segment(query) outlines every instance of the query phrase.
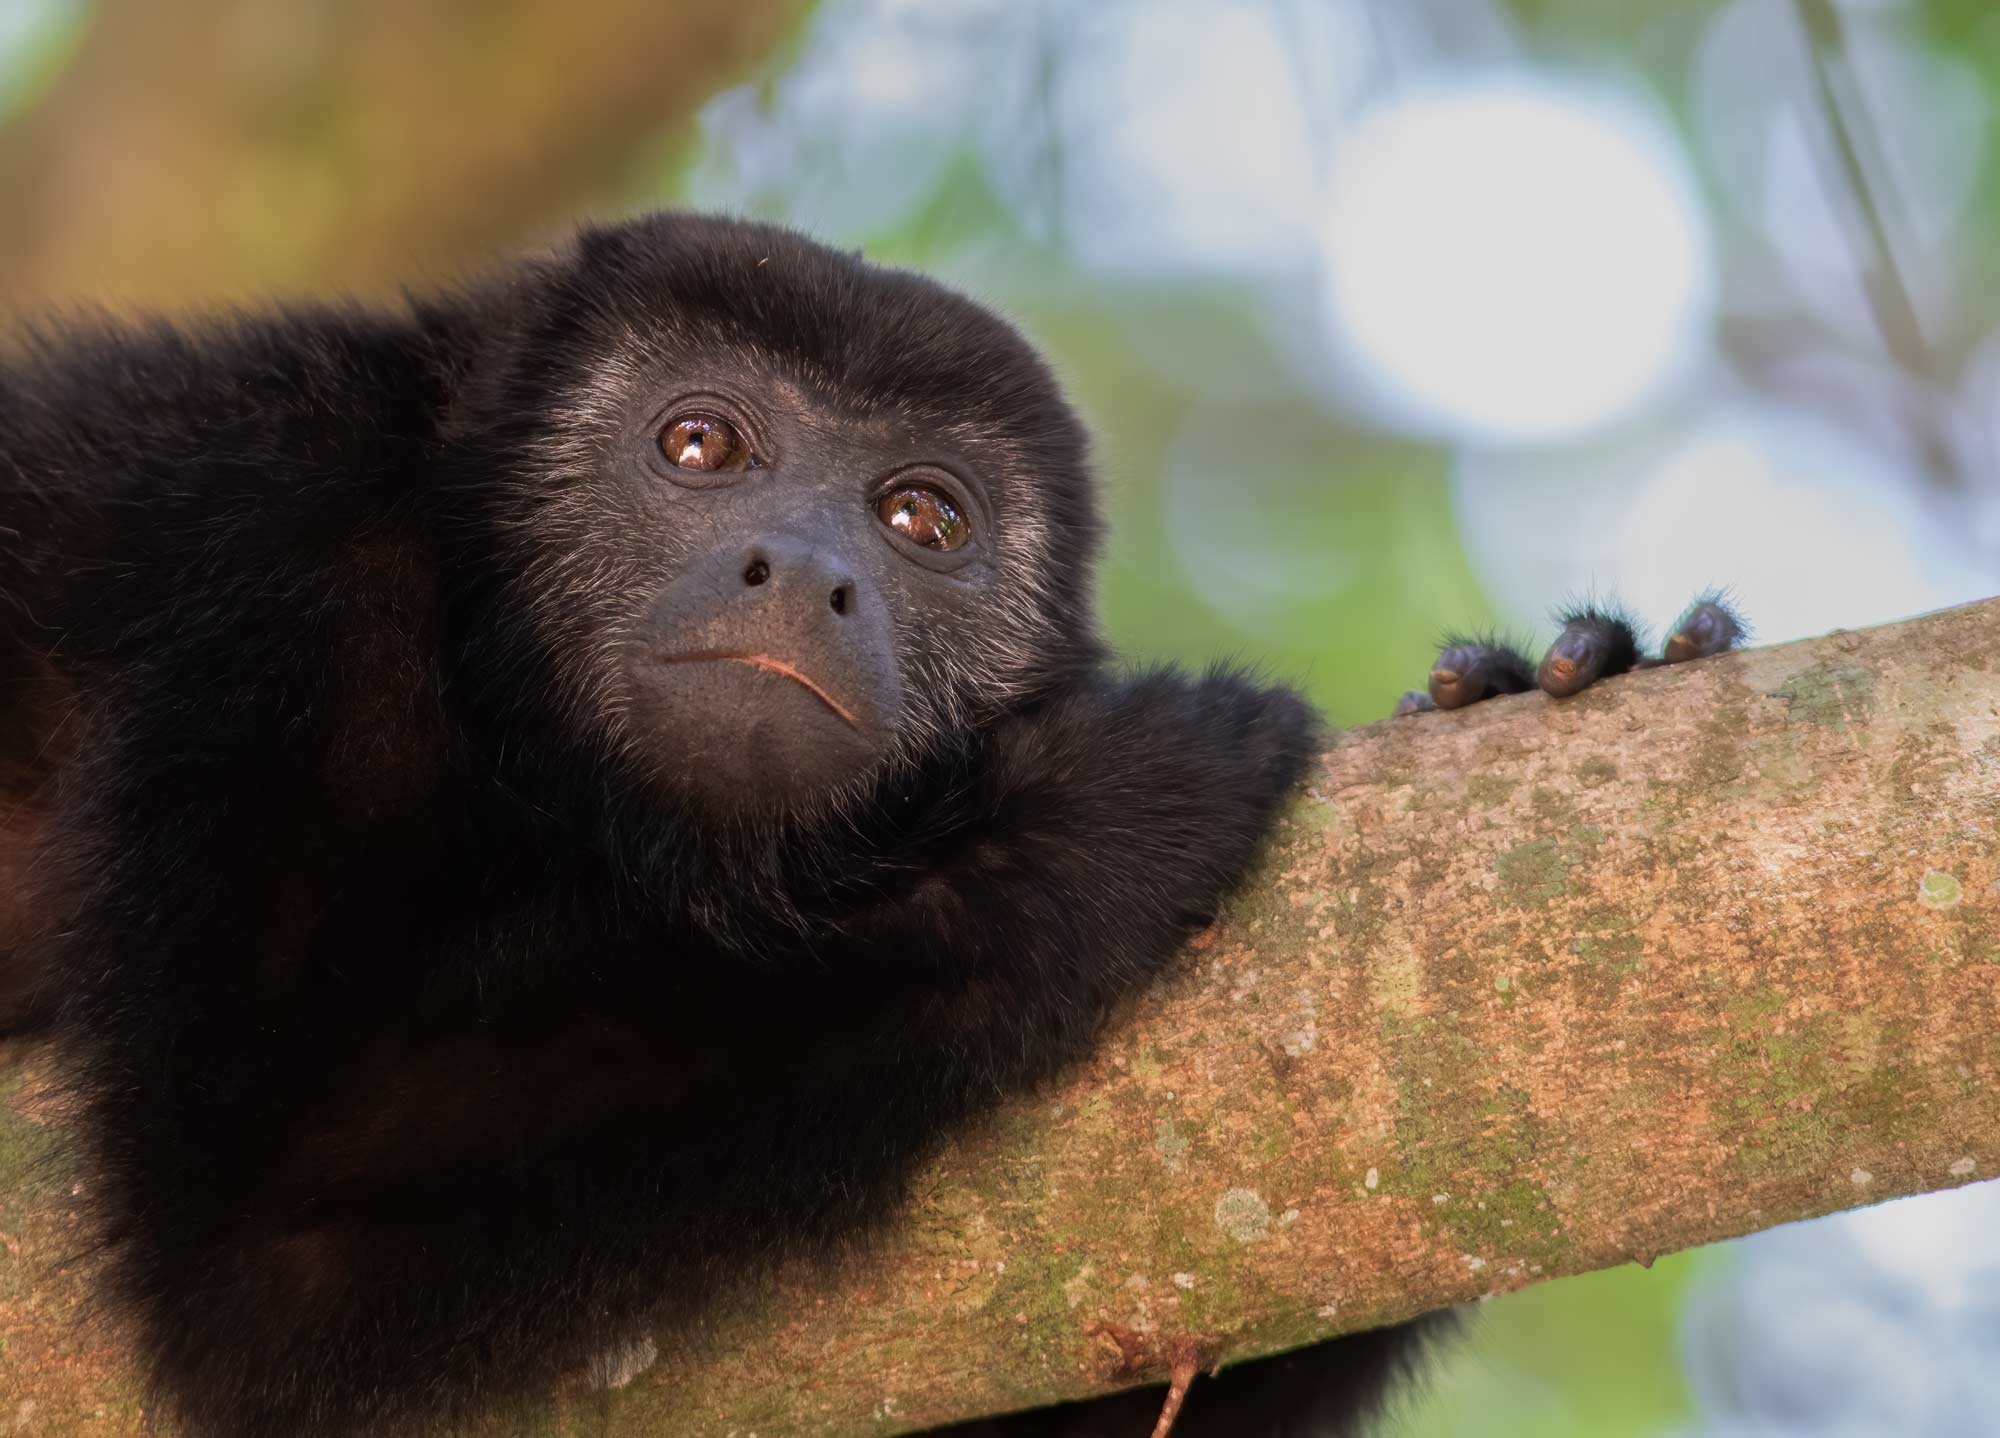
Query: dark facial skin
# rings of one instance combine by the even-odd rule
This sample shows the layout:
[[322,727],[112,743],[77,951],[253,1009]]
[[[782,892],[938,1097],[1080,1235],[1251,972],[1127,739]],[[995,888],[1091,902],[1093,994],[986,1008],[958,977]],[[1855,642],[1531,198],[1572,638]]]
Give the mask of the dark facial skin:
[[993,579],[984,534],[991,511],[965,464],[945,461],[937,444],[908,427],[827,410],[792,385],[733,375],[728,390],[675,395],[633,435],[624,475],[683,557],[633,626],[624,654],[634,727],[659,779],[714,811],[766,816],[792,811],[866,780],[895,748],[904,724],[904,662],[911,655],[930,658],[975,623],[981,592]]

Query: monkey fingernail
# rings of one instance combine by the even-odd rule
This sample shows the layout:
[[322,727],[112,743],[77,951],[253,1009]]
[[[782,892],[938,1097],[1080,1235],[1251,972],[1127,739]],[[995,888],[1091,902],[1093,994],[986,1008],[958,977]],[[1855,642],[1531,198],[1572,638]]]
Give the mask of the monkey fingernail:
[[1569,697],[1579,692],[1601,676],[1605,658],[1605,648],[1594,635],[1572,632],[1559,637],[1542,661],[1537,673],[1538,687],[1553,697]]
[[1454,709],[1475,702],[1486,694],[1486,682],[1475,665],[1470,672],[1441,667],[1431,670],[1428,683],[1428,693],[1435,706],[1441,709]]
[[1682,619],[1664,647],[1663,660],[1667,663],[1677,663],[1725,652],[1741,642],[1745,634],[1744,624],[1727,605],[1716,599],[1704,599],[1697,602]]
[[1617,607],[1590,603],[1571,608],[1559,614],[1564,628],[1546,653],[1535,675],[1538,686],[1553,698],[1571,697],[1602,678],[1629,671],[1638,657],[1638,641],[1633,625]]
[[1492,639],[1448,639],[1432,665],[1427,686],[1431,708],[1455,709],[1501,694],[1520,693],[1534,685],[1528,662],[1513,647]]

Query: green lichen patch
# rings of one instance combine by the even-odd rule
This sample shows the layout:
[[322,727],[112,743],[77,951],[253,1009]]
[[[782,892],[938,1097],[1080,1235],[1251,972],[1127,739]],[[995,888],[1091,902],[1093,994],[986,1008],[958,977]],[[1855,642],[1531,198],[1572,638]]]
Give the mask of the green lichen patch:
[[1933,869],[1926,872],[1921,878],[1918,889],[1918,900],[1927,907],[1934,909],[1948,909],[1957,906],[1962,901],[1963,891],[1961,883],[1954,875],[1942,870]]
[[1303,832],[1307,835],[1341,834],[1353,831],[1353,824],[1343,809],[1336,803],[1318,794],[1308,791],[1295,802],[1287,814],[1282,827]]
[[1616,765],[1606,756],[1594,755],[1579,763],[1572,772],[1579,785],[1586,788],[1594,788],[1617,781],[1619,774]]
[[1570,797],[1564,790],[1548,785],[1536,785],[1530,794],[1530,812],[1537,822],[1545,827],[1553,827],[1569,822],[1573,815]]
[[1571,941],[1570,950],[1593,967],[1616,979],[1628,978],[1643,967],[1646,945],[1639,935],[1629,932],[1615,933],[1579,935]]
[[1426,1226],[1447,1234],[1454,1248],[1482,1258],[1505,1256],[1545,1265],[1559,1261],[1566,1242],[1552,1200],[1533,1175],[1537,1145],[1545,1138],[1544,1126],[1533,1116],[1531,1095],[1507,1085],[1488,1092],[1467,1084],[1478,1046],[1466,1035],[1455,1034],[1412,1054],[1396,1075],[1402,1104],[1395,1131],[1401,1164],[1381,1176],[1381,1191],[1415,1202]]
[[1848,663],[1826,660],[1794,675],[1771,694],[1786,703],[1789,717],[1796,722],[1842,730],[1865,723],[1873,713],[1876,679],[1871,671]]
[[1517,1179],[1481,1193],[1469,1203],[1456,1205],[1448,1220],[1454,1240],[1463,1250],[1484,1255],[1503,1255],[1546,1266],[1560,1261],[1567,1244],[1556,1209],[1541,1186],[1527,1179]]
[[1519,909],[1540,909],[1572,892],[1569,870],[1588,861],[1604,843],[1605,833],[1599,825],[1569,821],[1562,839],[1543,837],[1518,844],[1493,858],[1492,866],[1499,881],[1499,898]]
[[1696,725],[1695,740],[1684,772],[1681,796],[1684,805],[1707,805],[1740,797],[1740,785],[1748,768],[1746,736],[1748,728],[1748,695],[1735,694],[1719,703]]
[[[54,1129],[32,1124],[16,1106],[23,1080],[22,1071],[0,1074],[0,1215],[7,1213],[10,1198],[21,1201],[59,1191],[67,1182],[67,1170]],[[6,1249],[0,1246],[0,1260],[6,1257]]]
[[1241,1186],[1226,1191],[1218,1198],[1214,1207],[1214,1223],[1222,1233],[1239,1243],[1250,1243],[1265,1238],[1272,1224],[1272,1216],[1268,1203],[1255,1191]]
[[1497,807],[1506,802],[1519,786],[1519,779],[1495,772],[1482,772],[1468,779],[1463,786],[1464,798],[1475,804],[1484,807]]
[[1493,867],[1500,882],[1502,897],[1519,908],[1543,908],[1569,891],[1568,872],[1570,862],[1555,839],[1541,838],[1518,844],[1495,857]]

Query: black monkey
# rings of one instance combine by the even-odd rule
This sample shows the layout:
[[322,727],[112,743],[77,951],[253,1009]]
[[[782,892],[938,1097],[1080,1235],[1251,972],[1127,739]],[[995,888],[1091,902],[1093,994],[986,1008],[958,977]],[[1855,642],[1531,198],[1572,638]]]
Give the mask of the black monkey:
[[[1239,879],[1314,750],[1315,716],[1298,696],[1227,671],[1113,673],[1088,606],[1099,524],[1082,431],[1039,358],[1003,321],[933,284],[759,225],[666,215],[586,231],[566,250],[392,311],[313,306],[188,325],[76,323],[26,334],[0,373],[0,1030],[50,1027],[73,1095],[109,1298],[130,1318],[158,1398],[196,1434],[427,1431],[665,1325],[780,1258],[829,1255],[891,1212],[910,1169],[956,1124],[1085,1051],[1108,1007],[1158,972]],[[1386,1332],[1351,1346],[1316,1403],[1358,1414],[1407,1342]],[[1243,1418],[1286,1373],[1321,1379],[1307,1360],[1245,1368]],[[1195,1434],[1303,1431],[1231,1420],[1226,1375]]]

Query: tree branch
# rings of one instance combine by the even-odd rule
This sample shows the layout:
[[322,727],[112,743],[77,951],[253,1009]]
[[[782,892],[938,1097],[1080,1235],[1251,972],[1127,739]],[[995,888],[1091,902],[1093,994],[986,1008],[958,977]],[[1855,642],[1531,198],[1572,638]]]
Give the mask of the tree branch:
[[[637,1353],[542,1406],[491,1431],[620,1434],[880,1434],[1167,1377],[1179,1353],[1241,1359],[1554,1276],[1592,1269],[2000,1171],[2000,601],[1895,626],[1638,674],[1559,704],[1531,696],[1356,730],[1335,740],[1256,881],[1170,982],[1121,1019],[1091,1064],[1058,1090],[1015,1104],[928,1169],[908,1218],[840,1275],[789,1277],[720,1318],[701,1352]],[[0,1122],[0,1363],[47,1433],[135,1431],[137,1403],[114,1350],[74,1329],[79,1278],[54,1266],[73,1237],[65,1180],[32,1176],[22,1158],[33,1126]],[[13,1107],[34,1110],[32,1055]]]

